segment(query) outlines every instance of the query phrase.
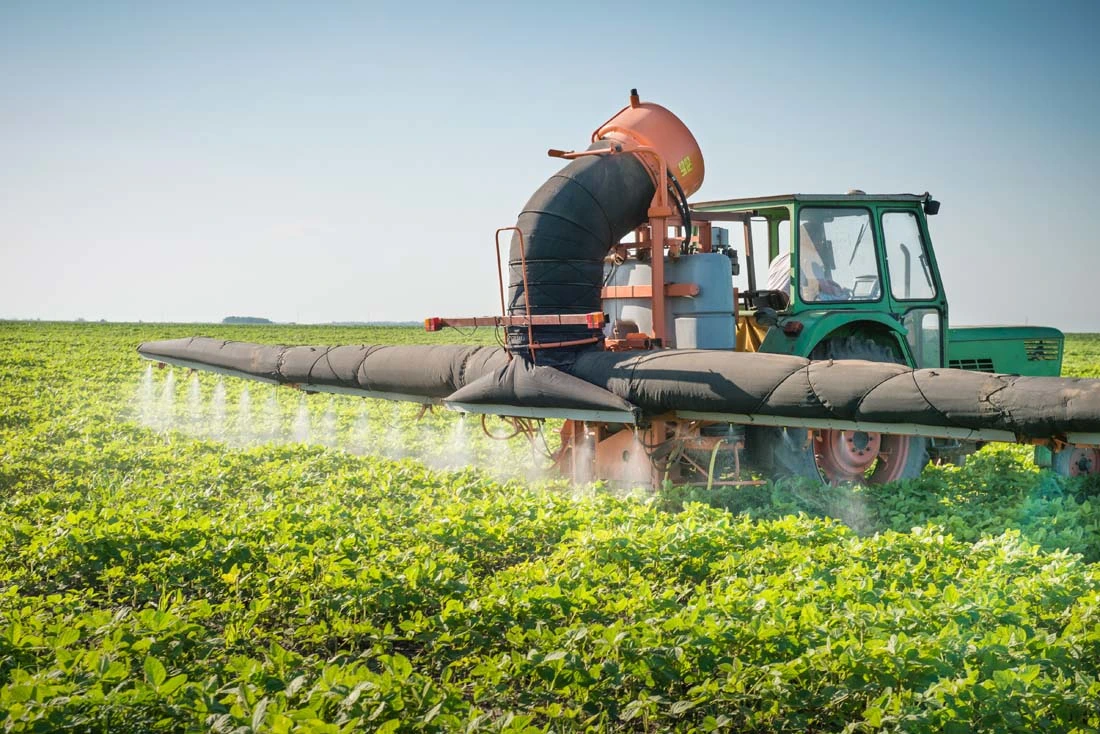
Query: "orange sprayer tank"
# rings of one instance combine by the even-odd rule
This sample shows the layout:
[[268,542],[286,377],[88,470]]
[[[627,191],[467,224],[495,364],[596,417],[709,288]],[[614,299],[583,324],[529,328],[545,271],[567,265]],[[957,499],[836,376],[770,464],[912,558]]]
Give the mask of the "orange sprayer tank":
[[[701,187],[704,177],[704,162],[699,145],[687,126],[673,113],[660,105],[639,100],[636,91],[632,90],[630,105],[624,108],[593,133],[592,141],[607,139],[630,143],[651,148],[659,153],[679,182],[686,196],[690,196]],[[656,173],[650,156],[639,156],[657,182]]]

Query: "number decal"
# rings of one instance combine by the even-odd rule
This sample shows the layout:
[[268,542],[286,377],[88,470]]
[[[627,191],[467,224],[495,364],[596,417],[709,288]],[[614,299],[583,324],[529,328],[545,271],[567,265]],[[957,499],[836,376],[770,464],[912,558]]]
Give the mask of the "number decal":
[[681,177],[685,176],[693,170],[693,165],[690,156],[686,156],[678,162],[678,167]]

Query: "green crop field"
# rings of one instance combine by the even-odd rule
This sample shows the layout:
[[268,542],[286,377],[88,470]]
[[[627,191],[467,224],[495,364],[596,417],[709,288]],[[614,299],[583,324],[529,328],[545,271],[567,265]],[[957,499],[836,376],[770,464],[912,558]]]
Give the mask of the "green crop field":
[[1067,336],[1066,351],[1063,367],[1063,375],[1070,376],[1096,378],[1100,378],[1100,334],[1073,334]]
[[[869,489],[819,488],[784,483],[741,489],[615,493],[542,478],[537,450],[485,438],[479,426],[436,412],[416,423],[416,407],[320,395],[307,398],[287,389],[147,368],[133,350],[138,342],[198,333],[272,343],[493,342],[493,333],[426,335],[415,329],[0,323],[0,730],[45,732],[662,731],[1090,732],[1100,730],[1100,482],[1059,478],[1035,467],[1026,448],[986,448],[963,467],[929,467],[917,481]],[[1100,336],[1069,339],[1066,373],[1100,377]]]

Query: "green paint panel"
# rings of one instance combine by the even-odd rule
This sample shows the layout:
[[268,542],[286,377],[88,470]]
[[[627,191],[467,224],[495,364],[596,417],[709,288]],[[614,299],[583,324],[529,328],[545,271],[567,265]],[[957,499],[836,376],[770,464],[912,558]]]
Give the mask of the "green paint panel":
[[1059,330],[1048,327],[1016,326],[991,326],[987,327],[960,327],[950,329],[948,335],[948,367],[978,371],[1037,376],[1060,376],[1064,345],[1064,335]]

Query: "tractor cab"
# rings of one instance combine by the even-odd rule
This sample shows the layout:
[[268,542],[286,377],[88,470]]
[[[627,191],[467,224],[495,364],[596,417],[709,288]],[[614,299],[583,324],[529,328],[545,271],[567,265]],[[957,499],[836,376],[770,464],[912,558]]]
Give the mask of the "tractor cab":
[[855,334],[888,344],[902,362],[921,367],[945,366],[947,305],[927,230],[926,215],[938,211],[939,204],[927,194],[870,195],[857,191],[841,195],[786,195],[694,203],[691,219],[741,224],[730,228],[731,248],[744,252],[746,268],[738,284],[737,349],[814,356],[814,348],[828,340]]

